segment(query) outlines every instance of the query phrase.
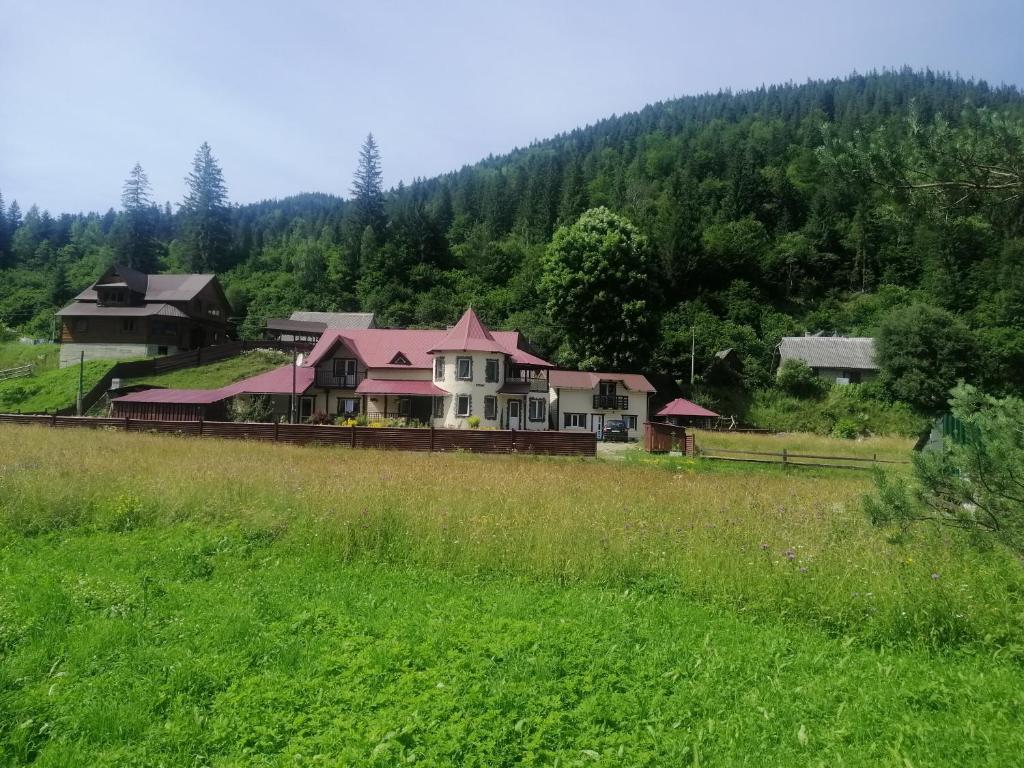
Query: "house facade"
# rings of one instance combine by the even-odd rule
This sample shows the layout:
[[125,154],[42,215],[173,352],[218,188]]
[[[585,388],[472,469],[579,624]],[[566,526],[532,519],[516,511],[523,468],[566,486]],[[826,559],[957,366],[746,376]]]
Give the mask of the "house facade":
[[552,421],[556,429],[564,430],[591,431],[600,436],[606,422],[613,420],[625,420],[629,439],[642,439],[643,425],[648,418],[650,397],[655,393],[655,389],[644,375],[603,372],[588,372],[561,370],[552,370],[550,374],[549,406],[552,413]]
[[231,308],[216,276],[203,274],[148,275],[124,266],[116,265],[109,268],[95,283],[75,297],[71,304],[59,311],[61,348],[60,363],[62,367],[78,363],[83,353],[86,360],[167,355],[228,341]]
[[479,427],[507,429],[548,429],[548,371],[552,365],[527,350],[519,332],[490,332],[471,309],[466,311],[454,327],[444,330],[347,329],[326,331],[302,365],[314,369],[313,385],[304,395],[303,412],[321,413],[333,418],[365,416],[367,420],[399,419],[440,428],[462,428],[479,419]]
[[789,359],[803,360],[819,377],[839,384],[860,383],[871,379],[878,374],[878,366],[875,359],[874,339],[869,337],[820,336],[784,337],[776,349],[776,361],[778,368]]

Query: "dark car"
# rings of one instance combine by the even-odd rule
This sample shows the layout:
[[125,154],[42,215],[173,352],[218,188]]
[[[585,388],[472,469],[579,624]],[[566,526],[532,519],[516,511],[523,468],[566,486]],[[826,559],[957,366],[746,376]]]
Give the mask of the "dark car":
[[603,440],[607,442],[628,442],[628,432],[626,424],[624,420],[610,420],[605,423],[603,434]]

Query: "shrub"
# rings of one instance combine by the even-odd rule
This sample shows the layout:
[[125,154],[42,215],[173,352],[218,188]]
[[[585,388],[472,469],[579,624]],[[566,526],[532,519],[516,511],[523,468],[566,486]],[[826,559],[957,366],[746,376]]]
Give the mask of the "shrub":
[[330,422],[330,418],[326,412],[322,411],[315,411],[311,415],[307,420],[307,424],[318,425],[326,424]]
[[479,416],[469,416],[467,419],[467,423],[470,429],[478,429],[481,421]]
[[228,408],[228,414],[231,421],[238,422],[268,422],[272,420],[273,407],[269,398],[261,396],[248,397],[242,396],[232,398]]
[[826,389],[826,384],[804,361],[796,359],[788,359],[780,367],[777,375],[776,384],[783,392],[796,397],[820,397]]

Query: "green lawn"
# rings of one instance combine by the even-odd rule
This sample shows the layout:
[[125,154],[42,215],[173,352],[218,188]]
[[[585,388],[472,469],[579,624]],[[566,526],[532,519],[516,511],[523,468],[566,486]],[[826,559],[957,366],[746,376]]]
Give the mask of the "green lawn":
[[[62,369],[58,368],[46,370],[28,377],[0,381],[0,412],[52,412],[75,404],[79,385],[79,366],[73,366]],[[106,360],[86,361],[84,368],[83,392],[87,393],[110,369],[116,361]]]
[[1015,765],[1024,747],[1024,568],[1000,550],[977,549],[951,532],[922,531],[902,536],[870,527],[858,506],[870,482],[864,473],[702,472],[593,460],[304,448],[131,433],[0,426],[0,764],[71,765],[591,765]]
[[25,345],[15,342],[1,342],[0,347],[0,370],[18,367],[27,364],[34,364],[36,372],[55,369],[59,366],[59,345],[55,344],[33,345]]
[[125,384],[150,384],[154,386],[169,388],[198,389],[215,389],[281,366],[291,362],[291,356],[280,352],[263,350],[252,350],[239,356],[193,368],[189,368],[138,379],[126,380]]

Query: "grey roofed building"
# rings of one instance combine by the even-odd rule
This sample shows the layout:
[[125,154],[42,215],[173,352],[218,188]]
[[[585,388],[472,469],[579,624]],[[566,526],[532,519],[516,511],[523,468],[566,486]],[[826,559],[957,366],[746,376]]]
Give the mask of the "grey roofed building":
[[855,382],[874,375],[879,370],[875,358],[874,339],[869,337],[815,336],[784,337],[777,348],[777,358],[779,366],[791,359],[801,360],[823,377],[840,381]]
[[374,313],[297,311],[292,313],[288,319],[276,318],[268,318],[265,324],[265,337],[286,341],[295,341],[315,343],[326,330],[343,330],[376,328]]
[[360,329],[375,328],[375,318],[372,312],[365,313],[359,312],[327,312],[305,311],[296,311],[291,313],[289,319],[293,321],[324,323],[326,328],[335,329]]

